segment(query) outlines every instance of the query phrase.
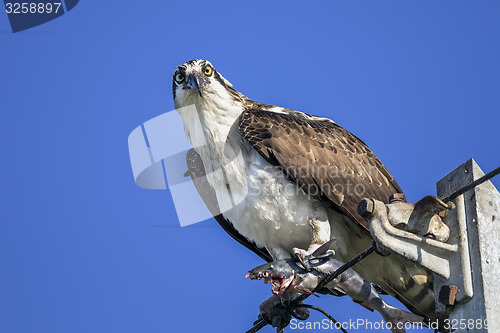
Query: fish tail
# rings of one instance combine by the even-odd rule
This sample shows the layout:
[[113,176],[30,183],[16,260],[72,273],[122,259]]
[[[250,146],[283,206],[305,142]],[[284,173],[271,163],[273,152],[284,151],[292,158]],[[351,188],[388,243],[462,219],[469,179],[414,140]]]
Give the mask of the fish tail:
[[384,309],[381,314],[386,322],[388,327],[394,333],[405,333],[405,327],[418,328],[427,327],[424,317],[420,316],[398,308],[385,304]]

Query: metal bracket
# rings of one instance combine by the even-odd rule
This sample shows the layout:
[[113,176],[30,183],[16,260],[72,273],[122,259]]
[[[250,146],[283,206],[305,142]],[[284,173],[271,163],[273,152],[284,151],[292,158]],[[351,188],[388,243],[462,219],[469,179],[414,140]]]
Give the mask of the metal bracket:
[[[369,221],[370,232],[376,243],[379,251],[387,253],[393,252],[421,265],[442,277],[439,284],[435,283],[435,294],[442,294],[449,289],[454,291],[451,303],[458,302],[465,302],[473,296],[472,279],[466,223],[465,208],[462,197],[457,198],[456,210],[454,203],[445,203],[435,196],[426,196],[415,204],[405,203],[401,198],[393,197],[389,205],[375,199],[363,199],[358,206],[358,213]],[[450,228],[441,220],[446,211],[445,221],[454,220],[458,225],[450,232]],[[446,314],[446,307],[442,307],[437,313]],[[447,298],[442,295],[441,299]]]

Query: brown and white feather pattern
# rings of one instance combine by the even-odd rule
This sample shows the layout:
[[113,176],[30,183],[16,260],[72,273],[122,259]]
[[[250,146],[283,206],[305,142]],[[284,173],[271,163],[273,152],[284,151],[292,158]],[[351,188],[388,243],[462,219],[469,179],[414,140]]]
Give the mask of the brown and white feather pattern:
[[402,192],[399,186],[381,162],[363,142],[351,133],[329,119],[312,116],[290,110],[284,109],[280,112],[251,108],[242,113],[239,120],[239,128],[242,135],[265,159],[273,165],[279,166],[290,180],[299,186],[314,199],[330,204],[335,208],[346,214],[368,230],[367,221],[357,214],[356,207],[360,200],[367,197],[387,202],[390,195]]
[[[175,81],[175,73],[181,73],[186,77],[192,73],[203,74],[203,69],[212,64],[204,60],[196,60],[180,65],[174,74],[173,90],[176,109],[195,104],[197,110],[196,114],[180,111],[184,123],[185,131],[201,160],[207,175],[207,180],[214,193],[219,208],[229,206],[224,196],[229,190],[238,203],[229,210],[221,209],[223,214],[215,214],[219,223],[237,240],[260,255],[264,253],[271,255],[273,260],[291,257],[293,247],[306,249],[311,242],[311,231],[309,221],[313,219],[329,223],[332,237],[338,239],[334,245],[337,259],[347,261],[372,245],[372,239],[366,229],[366,223],[356,212],[357,203],[364,197],[372,197],[385,202],[390,195],[401,190],[382,163],[360,139],[330,120],[283,108],[253,101],[238,92],[214,69],[201,94]],[[432,275],[422,267],[395,255],[384,257],[373,253],[355,266],[355,270],[365,278],[399,299],[415,312],[433,317],[434,298],[432,290]],[[296,191],[288,191],[291,184],[293,188],[301,187]]]
[[[253,101],[252,107],[244,111],[239,118],[239,131],[244,138],[266,161],[282,170],[288,179],[299,186],[312,200],[316,200],[332,209],[327,213],[332,224],[332,235],[340,240],[334,246],[339,260],[347,261],[371,245],[372,239],[369,235],[367,221],[357,214],[357,205],[362,198],[367,197],[387,202],[390,195],[403,192],[385,167],[364,142],[331,120],[275,106],[261,105],[261,109],[255,109],[256,105]],[[400,300],[416,313],[430,317],[433,315],[434,299],[432,288],[432,275],[424,268],[397,256],[384,257],[372,254],[354,268],[363,276]],[[355,227],[355,222],[363,228]]]

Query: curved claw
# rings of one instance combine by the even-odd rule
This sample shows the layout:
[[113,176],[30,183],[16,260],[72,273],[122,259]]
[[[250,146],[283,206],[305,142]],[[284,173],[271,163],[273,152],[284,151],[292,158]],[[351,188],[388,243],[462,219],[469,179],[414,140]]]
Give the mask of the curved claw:
[[308,252],[302,249],[296,248],[294,248],[293,251],[295,259],[297,260],[301,267],[305,269],[306,271],[311,272],[312,270],[311,265],[310,267],[309,261],[312,257],[312,255]]
[[329,250],[325,253],[318,256],[315,256],[314,259],[322,259],[332,257],[335,253],[335,251],[330,249],[331,250]]
[[318,252],[316,251],[312,253],[312,254],[305,250],[297,248],[293,249],[294,256],[300,266],[307,271],[311,272],[313,268],[311,264],[317,264],[316,260],[326,259],[331,257],[335,254],[334,250],[329,249],[325,251]]

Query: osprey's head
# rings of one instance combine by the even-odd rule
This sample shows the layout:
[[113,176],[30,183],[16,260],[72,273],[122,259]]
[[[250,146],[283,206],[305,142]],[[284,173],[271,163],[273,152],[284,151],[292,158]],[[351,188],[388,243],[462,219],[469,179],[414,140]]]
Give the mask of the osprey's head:
[[218,96],[222,96],[221,94],[227,94],[228,89],[232,87],[231,83],[224,78],[217,72],[209,61],[201,59],[195,59],[182,64],[177,67],[173,74],[173,81],[172,86],[174,99],[176,107],[180,107],[192,104],[196,104],[200,100],[214,95]]

